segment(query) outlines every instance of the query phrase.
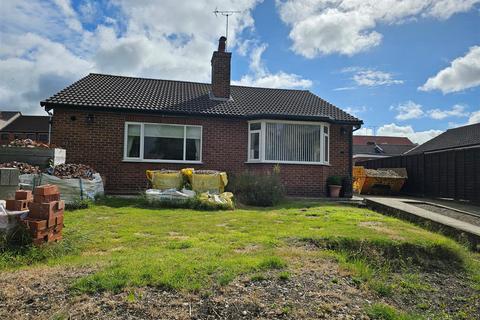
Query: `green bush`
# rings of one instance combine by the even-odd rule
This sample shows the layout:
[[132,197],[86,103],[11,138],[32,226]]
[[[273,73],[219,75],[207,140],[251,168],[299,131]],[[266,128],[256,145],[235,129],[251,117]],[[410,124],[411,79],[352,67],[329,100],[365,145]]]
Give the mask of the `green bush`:
[[329,176],[327,179],[327,185],[337,185],[341,186],[342,184],[342,177],[338,176]]
[[72,202],[65,204],[65,209],[70,211],[82,209],[88,209],[92,202],[91,200],[83,199],[77,199]]
[[248,172],[232,177],[230,187],[230,189],[241,202],[248,205],[259,206],[272,206],[277,204],[284,198],[285,194],[283,186],[280,179],[280,176],[277,169],[273,173],[261,174]]

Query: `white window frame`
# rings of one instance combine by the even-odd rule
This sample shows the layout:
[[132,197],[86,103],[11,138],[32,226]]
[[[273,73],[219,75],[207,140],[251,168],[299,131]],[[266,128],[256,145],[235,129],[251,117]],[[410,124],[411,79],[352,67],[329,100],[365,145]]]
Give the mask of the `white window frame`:
[[[263,151],[262,144],[262,130],[263,126],[262,123],[260,129],[256,129],[252,130],[250,129],[250,125],[259,122],[249,122],[248,125],[248,157],[249,162],[261,162],[262,156],[262,149]],[[253,133],[258,133],[259,135],[259,158],[257,159],[251,157],[251,146],[252,140],[251,142],[251,137]]]
[[[160,163],[181,163],[198,164],[202,164],[203,142],[203,126],[197,125],[185,125],[181,124],[161,123],[137,122],[127,122],[126,120],[124,127],[124,147],[123,162],[137,162]],[[183,147],[183,159],[187,158],[186,157],[186,135],[187,127],[193,127],[200,128],[200,148],[199,152],[200,156],[200,160],[177,160],[155,159],[144,159],[144,125],[160,125],[179,126],[184,128]],[[137,158],[128,157],[127,154],[128,129],[128,125],[140,125],[140,156]]]
[[[331,157],[330,148],[331,141],[330,136],[330,124],[325,122],[298,121],[288,120],[270,120],[267,119],[263,120],[256,120],[248,121],[248,138],[247,159],[247,163],[261,163],[284,164],[293,164],[316,165],[330,165],[330,161],[329,161]],[[321,136],[320,157],[321,161],[317,162],[301,161],[288,161],[266,160],[265,157],[266,131],[266,124],[268,123],[296,124],[303,125],[315,125],[320,127],[321,131]],[[250,159],[251,139],[251,133],[259,130],[250,130],[250,125],[253,123],[261,123],[260,136],[260,159]],[[328,150],[328,154],[329,158],[328,161],[325,161],[325,153],[324,144],[325,138],[324,127],[328,127]]]

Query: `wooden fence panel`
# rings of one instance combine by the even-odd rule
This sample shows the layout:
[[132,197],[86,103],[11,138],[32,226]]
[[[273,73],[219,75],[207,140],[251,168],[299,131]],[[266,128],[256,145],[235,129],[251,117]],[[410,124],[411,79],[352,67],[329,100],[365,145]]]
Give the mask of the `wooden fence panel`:
[[421,196],[426,195],[432,197],[452,198],[460,200],[467,200],[480,203],[480,148],[454,150],[424,154],[400,156],[363,161],[357,164],[370,169],[403,167],[407,169],[408,179],[406,183],[402,189],[402,193]]

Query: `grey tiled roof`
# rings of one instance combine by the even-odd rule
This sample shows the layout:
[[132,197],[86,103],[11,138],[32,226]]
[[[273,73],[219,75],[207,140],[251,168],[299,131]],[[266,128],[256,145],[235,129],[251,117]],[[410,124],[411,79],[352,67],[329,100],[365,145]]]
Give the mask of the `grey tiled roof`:
[[49,124],[50,116],[31,116],[21,115],[2,129],[2,131],[7,132],[49,132]]
[[150,79],[98,74],[90,74],[40,103],[48,109],[60,106],[69,107],[82,107],[103,110],[110,110],[144,112],[155,112],[167,114],[201,115],[212,116],[255,118],[270,118],[312,120],[323,120],[335,122],[354,124],[362,124],[361,120],[356,118],[310,92],[302,90],[273,89],[231,85],[231,99],[227,101],[215,100],[209,98],[211,84],[165,80]]
[[401,155],[405,153],[415,147],[415,145],[400,145],[382,144],[377,145],[384,151],[382,152],[377,152],[375,146],[376,145],[353,145],[353,155],[364,154],[377,155],[392,156]]
[[480,123],[477,124],[469,125],[448,130],[438,136],[411,150],[408,154],[417,154],[432,151],[455,148],[467,147],[471,146],[480,145]]

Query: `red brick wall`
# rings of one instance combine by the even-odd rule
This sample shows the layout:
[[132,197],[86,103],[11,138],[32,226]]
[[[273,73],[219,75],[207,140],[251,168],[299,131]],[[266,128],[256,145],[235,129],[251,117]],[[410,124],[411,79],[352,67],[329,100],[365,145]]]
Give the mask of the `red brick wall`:
[[227,52],[214,51],[211,61],[212,69],[212,92],[215,98],[230,98],[230,83],[231,75],[230,77],[231,69],[231,53]]
[[[110,112],[92,112],[94,119],[93,123],[88,124],[86,118],[89,112],[68,109],[56,108],[54,112],[52,131],[52,143],[66,148],[67,162],[74,163],[84,163],[92,166],[105,177],[106,189],[107,193],[133,193],[141,191],[147,187],[147,181],[145,177],[145,170],[152,169],[178,169],[186,167],[193,167],[197,169],[208,169],[223,170],[230,174],[235,173],[240,173],[246,170],[271,171],[273,164],[246,164],[247,156],[248,127],[246,120],[210,118],[167,117],[163,116]],[[203,125],[202,165],[157,163],[139,163],[123,162],[124,126],[125,121]],[[325,180],[330,175],[349,175],[349,135],[351,135],[351,127],[346,126],[347,132],[342,135],[340,125],[332,125],[330,132],[330,160],[331,166],[315,165],[301,165],[281,164],[281,176],[288,194],[299,196],[325,196]]]

